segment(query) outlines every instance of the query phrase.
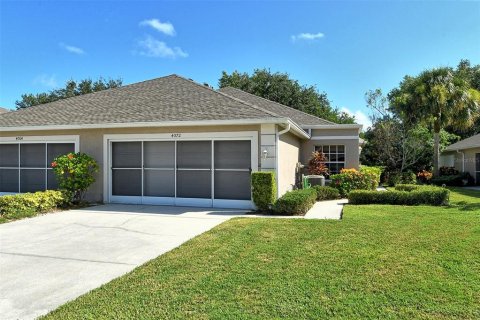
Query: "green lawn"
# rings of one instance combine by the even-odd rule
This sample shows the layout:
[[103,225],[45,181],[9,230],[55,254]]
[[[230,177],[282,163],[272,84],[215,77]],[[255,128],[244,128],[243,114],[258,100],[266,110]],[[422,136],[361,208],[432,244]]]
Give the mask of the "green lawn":
[[342,221],[317,221],[298,219],[278,219],[242,218],[231,220],[188,242],[184,245],[105,285],[48,314],[47,319],[181,319],[185,318],[200,319],[311,319],[326,318],[413,319],[480,319],[480,192],[455,189],[451,198],[453,205],[449,207],[346,206]]

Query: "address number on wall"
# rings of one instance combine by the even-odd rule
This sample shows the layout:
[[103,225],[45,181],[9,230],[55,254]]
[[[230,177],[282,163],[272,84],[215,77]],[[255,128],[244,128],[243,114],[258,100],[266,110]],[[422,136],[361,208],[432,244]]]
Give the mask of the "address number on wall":
[[17,135],[16,140],[19,141],[23,140],[23,137],[22,136],[18,136]]
[[171,134],[171,137],[174,138],[180,138],[181,136],[181,134],[179,133],[175,133]]

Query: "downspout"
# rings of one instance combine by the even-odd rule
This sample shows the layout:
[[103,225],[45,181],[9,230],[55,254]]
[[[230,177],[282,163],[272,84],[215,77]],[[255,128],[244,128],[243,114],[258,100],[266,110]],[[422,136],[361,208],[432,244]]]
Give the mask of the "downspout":
[[461,153],[462,155],[462,173],[465,172],[465,168],[464,170],[465,164],[465,153],[458,150],[456,150],[457,153]]
[[276,135],[276,163],[277,189],[277,199],[278,199],[280,194],[279,181],[279,139],[280,135],[282,135],[288,132],[291,128],[291,124],[288,122],[285,124],[287,125],[285,129],[277,132]]

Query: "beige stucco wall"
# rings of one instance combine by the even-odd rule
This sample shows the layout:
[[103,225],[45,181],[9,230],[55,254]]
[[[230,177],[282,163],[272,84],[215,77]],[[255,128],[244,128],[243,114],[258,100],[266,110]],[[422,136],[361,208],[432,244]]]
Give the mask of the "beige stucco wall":
[[[461,172],[463,167],[463,171],[468,172],[472,177],[476,178],[476,172],[475,161],[476,153],[480,153],[480,148],[471,148],[473,149],[461,150],[461,152],[456,152],[455,155],[455,168]],[[480,181],[476,181],[477,184],[480,184]],[[463,157],[462,152],[464,155],[464,160]]]
[[[207,132],[226,132],[249,131],[255,131],[260,132],[260,125],[246,125],[244,126],[206,126],[184,127],[168,127],[146,128],[122,128],[100,129],[66,130],[55,130],[20,132],[22,131],[12,132],[0,132],[0,137],[37,136],[72,135],[79,135],[80,141],[80,151],[88,154],[95,158],[99,165],[99,171],[96,175],[96,182],[90,188],[87,194],[88,201],[103,202],[103,166],[104,162],[103,155],[103,134],[130,134],[169,133],[184,133]],[[258,154],[260,155],[260,150]]]
[[277,177],[278,181],[278,195],[280,196],[287,192],[291,190],[295,184],[295,173],[296,165],[300,160],[300,151],[301,143],[299,138],[290,133],[286,133],[279,136],[278,147],[278,173]]
[[[307,141],[302,142],[300,160],[303,164],[307,163],[315,149],[315,146],[324,145],[345,145],[345,168],[359,168],[359,134],[358,129],[313,129],[311,133],[312,139]],[[315,140],[316,137],[321,137],[321,139]],[[326,137],[334,137],[331,139]]]

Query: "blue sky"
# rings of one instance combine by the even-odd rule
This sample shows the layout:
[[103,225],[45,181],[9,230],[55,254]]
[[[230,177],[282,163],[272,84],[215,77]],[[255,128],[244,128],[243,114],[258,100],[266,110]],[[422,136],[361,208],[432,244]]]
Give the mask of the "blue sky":
[[103,77],[122,78],[126,84],[175,73],[216,86],[222,71],[252,72],[256,68],[269,68],[273,71],[287,72],[303,84],[316,85],[318,89],[327,93],[334,106],[347,109],[363,121],[368,111],[365,106],[364,93],[370,89],[381,88],[386,92],[398,84],[405,74],[416,74],[424,69],[439,66],[455,66],[463,57],[476,64],[480,64],[480,2],[391,2],[297,2],[202,2],[198,1],[182,2],[111,1],[97,2],[60,2],[0,1],[0,106],[11,108],[22,93],[42,92],[62,85],[66,80]]

